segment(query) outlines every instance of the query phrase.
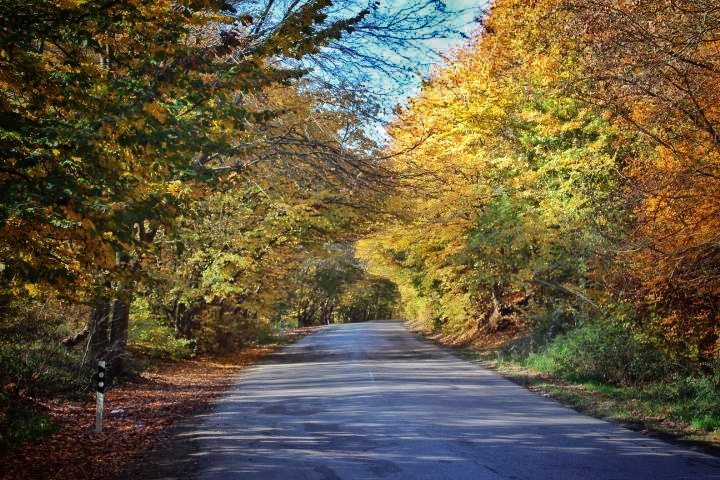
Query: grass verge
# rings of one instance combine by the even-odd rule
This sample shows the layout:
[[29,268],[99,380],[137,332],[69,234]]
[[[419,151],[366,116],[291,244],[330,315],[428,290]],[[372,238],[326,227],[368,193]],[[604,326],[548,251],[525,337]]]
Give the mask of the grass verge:
[[495,371],[514,382],[542,395],[551,397],[581,412],[621,424],[626,427],[665,440],[701,450],[720,457],[720,425],[715,415],[697,415],[698,407],[692,403],[703,400],[684,398],[677,390],[682,387],[675,383],[656,382],[635,386],[618,387],[595,381],[573,381],[550,374],[517,361],[502,358],[496,349],[470,348],[457,348],[456,353]]

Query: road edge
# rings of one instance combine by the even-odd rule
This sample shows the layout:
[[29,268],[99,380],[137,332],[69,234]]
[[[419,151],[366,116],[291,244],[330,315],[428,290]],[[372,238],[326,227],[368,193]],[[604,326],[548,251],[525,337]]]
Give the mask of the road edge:
[[711,456],[720,459],[720,444],[686,438],[655,428],[650,424],[639,419],[635,421],[628,421],[604,415],[599,414],[566,396],[559,395],[554,391],[542,388],[542,385],[532,384],[531,379],[540,378],[549,385],[560,389],[569,383],[549,375],[523,368],[521,373],[515,373],[508,369],[504,369],[495,362],[482,359],[482,355],[472,356],[467,352],[471,351],[477,354],[488,353],[479,348],[447,345],[430,333],[412,325],[410,321],[404,321],[404,325],[418,340],[435,345],[454,357],[486,369],[515,384],[541,397],[550,399],[581,414],[605,421],[650,438],[662,441],[668,444]]

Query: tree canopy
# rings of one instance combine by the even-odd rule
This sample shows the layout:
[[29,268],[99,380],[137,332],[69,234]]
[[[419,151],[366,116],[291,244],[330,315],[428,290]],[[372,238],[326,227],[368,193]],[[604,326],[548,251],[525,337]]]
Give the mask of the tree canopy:
[[[87,391],[88,364],[106,358],[114,375],[130,371],[133,356],[184,356],[237,349],[289,327],[402,316],[457,342],[525,335],[530,349],[576,349],[570,368],[614,385],[648,380],[641,365],[655,365],[653,375],[717,378],[720,351],[719,286],[720,13],[714,0],[496,0],[479,12],[477,29],[464,45],[441,57],[431,53],[433,40],[463,36],[459,13],[440,0],[385,3],[361,0],[179,0],[26,0],[0,3],[0,325],[0,415],[34,396]],[[420,90],[405,102],[397,94],[421,76]],[[42,383],[51,370],[60,381]]]

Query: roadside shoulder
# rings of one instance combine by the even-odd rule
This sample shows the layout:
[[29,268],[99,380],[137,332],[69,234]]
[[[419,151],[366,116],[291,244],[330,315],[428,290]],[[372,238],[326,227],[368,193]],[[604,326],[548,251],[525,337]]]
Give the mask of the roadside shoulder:
[[442,337],[427,332],[409,325],[409,329],[421,340],[435,344],[454,356],[477,364],[541,396],[554,399],[564,405],[584,414],[614,423],[652,438],[720,458],[720,432],[716,431],[712,432],[697,428],[673,414],[670,408],[650,398],[643,398],[643,392],[637,389],[615,387],[594,383],[574,383],[500,358],[497,348],[486,349],[466,346],[448,345]]

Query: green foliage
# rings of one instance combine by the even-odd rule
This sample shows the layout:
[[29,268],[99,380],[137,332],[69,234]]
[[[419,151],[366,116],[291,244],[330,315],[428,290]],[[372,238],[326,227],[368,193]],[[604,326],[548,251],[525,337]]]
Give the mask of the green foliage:
[[712,375],[700,376],[682,376],[667,384],[659,384],[655,386],[652,392],[654,396],[674,404],[681,417],[687,421],[694,427],[709,430],[720,429],[720,376],[716,373]]
[[183,359],[192,357],[195,352],[195,341],[191,339],[178,338],[173,327],[167,325],[168,321],[153,313],[147,299],[137,298],[131,306],[131,314],[133,321],[129,331],[129,344],[133,349],[138,349],[146,356],[164,359]]
[[389,280],[369,274],[358,261],[351,247],[343,244],[331,244],[304,262],[291,281],[296,286],[289,297],[278,305],[279,317],[281,321],[302,326],[364,321],[391,318],[398,300],[397,287]]
[[13,392],[12,396],[43,397],[55,397],[59,396],[74,397],[80,396],[87,391],[91,370],[87,368],[81,368],[81,356],[59,345],[59,338],[48,336],[39,340],[31,341],[24,339],[16,339],[0,342],[0,369],[3,373],[6,388]]
[[[528,367],[532,370],[526,371],[530,383],[582,409],[604,417],[610,417],[625,421],[645,423],[660,431],[670,430],[674,434],[679,434],[672,423],[666,424],[668,420],[683,423],[692,428],[707,432],[717,431],[720,427],[720,383],[716,374],[697,375],[688,373],[686,366],[669,363],[666,358],[659,372],[648,372],[645,381],[641,383],[634,381],[624,385],[610,384],[602,380],[581,378],[573,371],[561,371],[562,364],[574,368],[566,358],[558,360],[558,348],[551,345],[548,350],[528,356],[515,350],[514,354],[502,357],[498,366],[504,372],[512,374],[514,366],[507,370],[508,363]],[[561,378],[560,383],[552,378],[534,376],[537,371],[548,373]],[[657,361],[657,352],[650,354],[650,361]],[[658,367],[651,364],[649,368]],[[583,386],[579,390],[577,384]]]
[[76,315],[86,313],[84,309],[53,300],[43,301],[26,300],[21,302],[16,302],[6,307],[5,314],[0,317],[0,380],[7,399],[11,401],[20,401],[22,397],[39,397],[58,396],[73,397],[82,396],[90,386],[90,369],[82,363],[83,350],[71,351],[64,347],[61,342],[69,332],[65,315]]
[[15,405],[11,410],[3,409],[3,405],[2,393],[0,393],[0,452],[5,448],[11,448],[22,444],[51,434],[57,431],[59,426],[52,422],[50,418],[38,412],[34,406],[20,405]]
[[365,273],[363,278],[346,286],[338,306],[336,321],[340,323],[347,323],[380,319],[389,319],[393,317],[399,301],[399,294],[395,284],[384,278],[378,278]]
[[279,326],[269,325],[262,325],[256,333],[256,342],[260,345],[265,345],[277,343],[280,339],[280,330]]
[[606,322],[597,321],[574,329],[555,338],[536,353],[532,353],[523,360],[524,364],[534,369],[549,373],[575,382],[596,381],[611,385],[624,385],[643,383],[668,377],[669,359],[655,346],[640,342],[626,327]]
[[64,316],[84,313],[83,309],[74,308],[60,302],[48,300],[44,302],[26,300],[8,305],[0,318],[0,447],[14,445],[52,432],[56,427],[43,414],[39,413],[34,402],[38,399],[51,397],[82,399],[89,390],[92,373],[91,369],[82,363],[82,351],[70,351],[60,344],[61,340],[67,333],[67,322]]

